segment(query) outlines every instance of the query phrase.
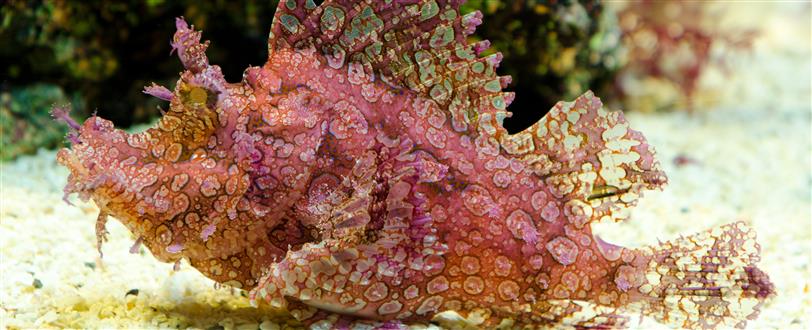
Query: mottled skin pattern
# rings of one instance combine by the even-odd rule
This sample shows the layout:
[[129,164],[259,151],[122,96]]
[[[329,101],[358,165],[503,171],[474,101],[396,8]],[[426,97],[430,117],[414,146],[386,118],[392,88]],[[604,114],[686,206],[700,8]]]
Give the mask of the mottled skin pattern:
[[241,82],[227,83],[217,66],[209,65],[200,36],[180,18],[172,45],[186,68],[173,91],[153,84],[144,92],[171,102],[157,127],[133,135],[114,129],[110,122],[94,116],[79,126],[60,108],[53,113],[73,127],[71,148],[59,151],[58,160],[72,171],[66,191],[94,201],[102,209],[96,225],[100,253],[108,214],[123,222],[160,261],[176,262],[185,257],[198,271],[220,283],[250,291],[251,298],[284,308],[314,328],[360,325],[387,327],[405,322],[427,321],[440,311],[454,310],[480,327],[509,326],[624,327],[626,319],[616,313],[637,310],[679,327],[744,326],[772,292],[771,282],[754,265],[759,255],[753,232],[740,222],[651,248],[632,250],[605,243],[591,234],[592,221],[624,219],[644,189],[660,188],[667,181],[641,133],[631,130],[621,113],[606,111],[590,91],[570,103],[560,103],[536,125],[511,136],[500,126],[513,95],[501,91],[511,79],[494,75],[501,55],[479,58],[487,43],[469,44],[464,40],[480,22],[480,13],[459,15],[459,1],[327,1],[318,7],[312,1],[281,1],[269,39],[269,61],[262,67],[248,67]]

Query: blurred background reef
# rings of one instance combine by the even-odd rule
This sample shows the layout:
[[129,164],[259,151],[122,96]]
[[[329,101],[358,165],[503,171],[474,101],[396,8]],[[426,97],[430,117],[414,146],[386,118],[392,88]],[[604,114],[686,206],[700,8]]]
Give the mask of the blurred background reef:
[[[0,11],[0,56],[2,80],[0,84],[0,160],[9,160],[23,154],[33,153],[39,148],[55,148],[62,144],[65,128],[50,120],[48,113],[53,104],[72,103],[74,117],[82,119],[95,112],[122,128],[151,121],[159,115],[159,100],[142,94],[142,87],[153,82],[172,88],[182,68],[180,62],[169,55],[175,17],[182,16],[204,32],[203,39],[213,41],[208,53],[211,63],[221,65],[228,81],[240,81],[244,68],[265,63],[267,36],[277,1],[196,1],[130,0],[110,2],[102,1],[11,1],[5,3]],[[700,2],[643,1],[630,6],[594,1],[531,1],[471,0],[464,5],[464,13],[479,9],[485,16],[472,40],[489,39],[493,46],[488,52],[501,51],[504,57],[499,73],[513,76],[513,84],[508,88],[517,92],[517,97],[510,109],[514,116],[504,122],[509,131],[516,132],[532,124],[559,100],[571,100],[590,88],[614,108],[636,111],[696,110],[703,108],[697,97],[698,81],[707,65],[724,62],[726,52],[745,52],[757,31],[743,29],[724,31],[713,26],[714,15]]]

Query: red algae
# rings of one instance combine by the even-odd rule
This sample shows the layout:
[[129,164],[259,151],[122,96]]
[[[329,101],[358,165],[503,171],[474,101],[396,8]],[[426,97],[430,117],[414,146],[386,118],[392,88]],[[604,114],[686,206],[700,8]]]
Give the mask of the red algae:
[[466,39],[482,21],[480,13],[459,14],[460,1],[327,1],[318,6],[311,1],[281,1],[270,35],[268,63],[247,69],[240,83],[226,82],[218,66],[209,64],[200,34],[179,18],[172,45],[186,68],[173,90],[152,84],[143,91],[171,103],[156,128],[129,135],[95,115],[79,126],[60,107],[53,114],[73,127],[72,147],[61,150],[57,160],[71,171],[66,191],[94,201],[101,210],[96,226],[100,253],[108,214],[124,224],[142,243],[162,262],[184,260],[216,282],[250,291],[250,299],[286,308],[293,316],[314,327],[339,327],[364,324],[382,328],[403,327],[403,322],[426,322],[442,311],[482,315],[479,326],[492,328],[509,319],[513,326],[624,327],[628,322],[624,312],[642,312],[672,326],[692,328],[743,327],[774,292],[768,277],[754,266],[760,255],[754,232],[741,222],[648,248],[628,249],[594,238],[590,225],[596,221],[626,219],[644,189],[660,189],[667,180],[643,134],[631,129],[621,113],[607,111],[590,91],[572,102],[559,102],[540,122],[512,136],[501,125],[514,94],[501,91],[511,80],[495,74],[501,55],[478,57],[488,43],[468,44]]

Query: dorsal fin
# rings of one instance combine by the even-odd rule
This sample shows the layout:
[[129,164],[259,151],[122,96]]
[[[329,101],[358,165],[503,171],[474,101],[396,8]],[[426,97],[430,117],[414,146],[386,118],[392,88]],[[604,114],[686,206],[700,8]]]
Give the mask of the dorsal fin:
[[448,110],[454,129],[461,132],[478,131],[498,138],[508,132],[502,126],[502,120],[510,114],[505,109],[513,99],[513,93],[501,91],[510,81],[510,76],[497,77],[495,70],[501,60],[501,53],[480,58],[479,54],[489,47],[488,41],[470,44],[465,40],[481,22],[481,13],[477,11],[463,16],[459,11],[461,0],[328,0],[318,6],[311,0],[282,0],[277,9],[269,38],[269,56],[279,49],[301,49],[313,47],[324,56],[324,63],[334,68],[349,67],[350,63],[361,64],[391,86],[410,90],[437,103],[439,107]]

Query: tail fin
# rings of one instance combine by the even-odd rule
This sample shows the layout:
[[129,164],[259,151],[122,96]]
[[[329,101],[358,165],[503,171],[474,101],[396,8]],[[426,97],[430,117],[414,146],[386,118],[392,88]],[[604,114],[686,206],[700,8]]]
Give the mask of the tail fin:
[[774,287],[767,275],[753,265],[760,260],[760,246],[756,243],[754,231],[742,222],[735,222],[701,233],[664,243],[657,247],[638,250],[649,258],[644,283],[639,288],[643,303],[643,314],[651,316],[662,322],[674,325],[680,328],[714,328],[720,326],[744,328],[746,321],[755,319],[766,300],[774,295]]

